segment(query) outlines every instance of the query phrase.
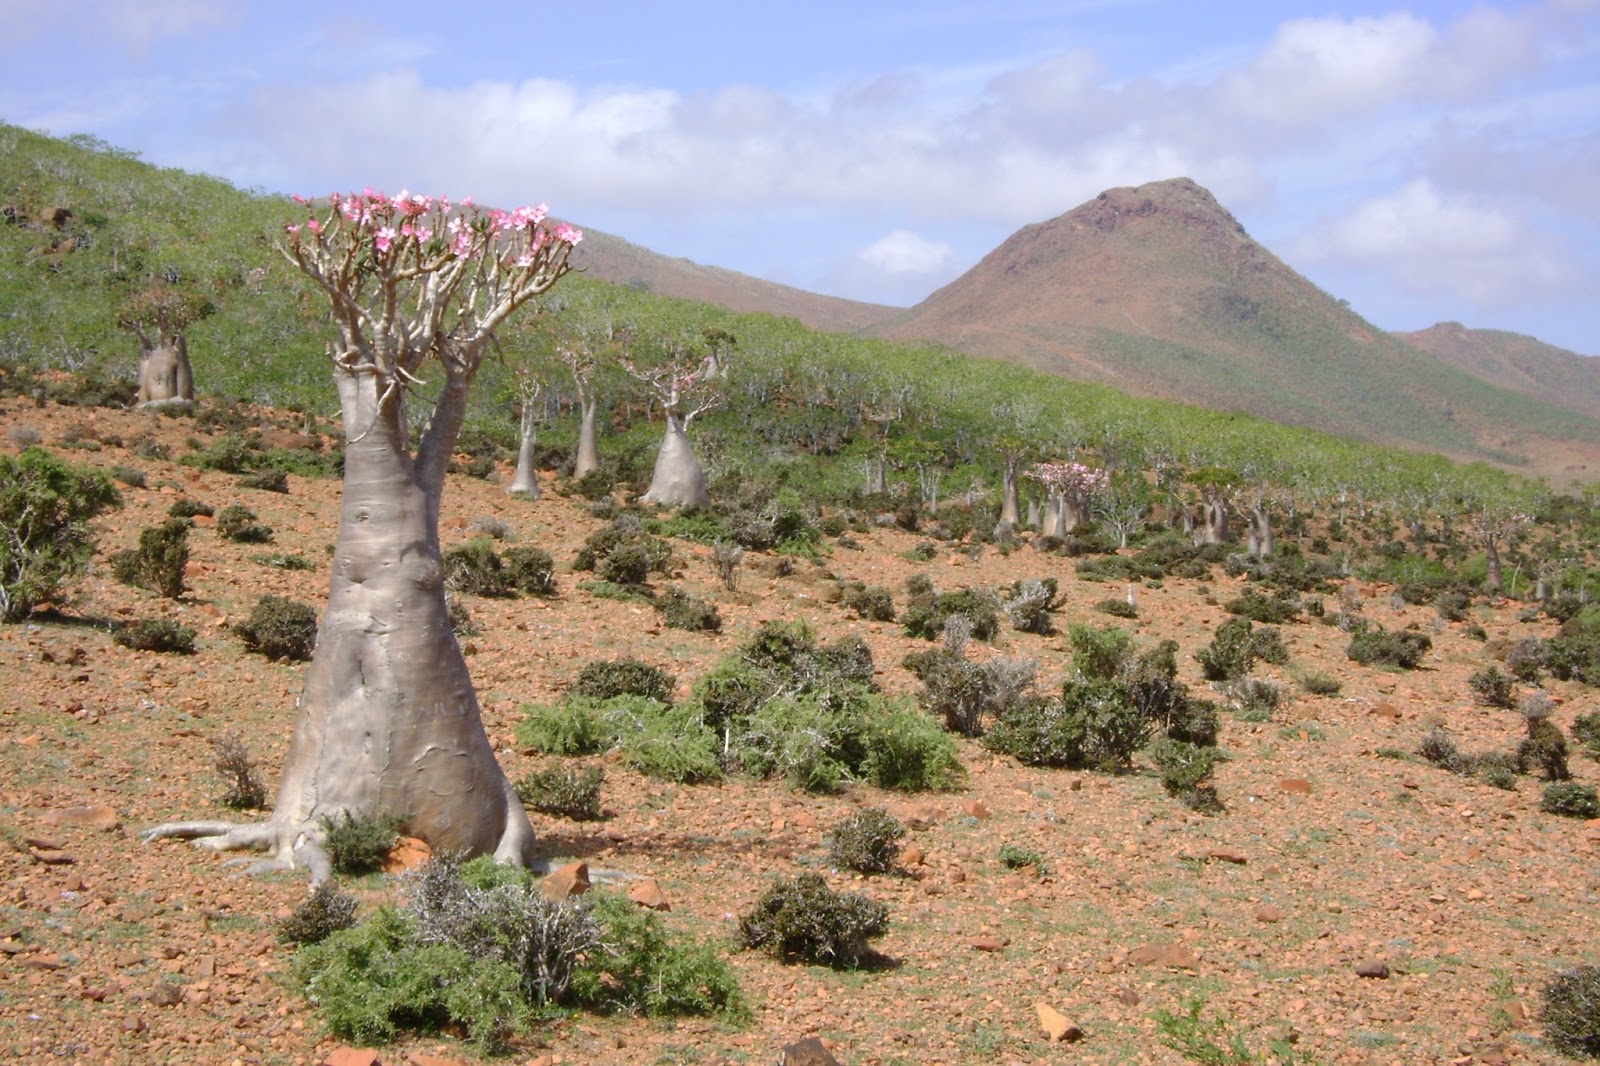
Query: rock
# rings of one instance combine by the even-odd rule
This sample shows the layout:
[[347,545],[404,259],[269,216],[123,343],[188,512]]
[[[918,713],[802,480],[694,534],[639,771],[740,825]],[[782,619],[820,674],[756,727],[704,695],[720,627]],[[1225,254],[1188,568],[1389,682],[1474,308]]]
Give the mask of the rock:
[[1083,1037],[1082,1029],[1073,1024],[1063,1015],[1048,1004],[1041,1003],[1036,1005],[1036,1009],[1040,1023],[1051,1043],[1064,1042],[1075,1042]]
[[1126,963],[1130,965],[1157,965],[1173,968],[1195,970],[1199,969],[1199,961],[1187,947],[1181,944],[1171,943],[1167,944],[1150,944],[1142,945],[1131,950],[1126,957]]
[[165,981],[160,981],[154,985],[147,995],[148,1001],[158,1007],[169,1007],[174,1006],[183,1000],[183,992],[181,988]]
[[30,855],[38,862],[48,865],[68,865],[73,864],[77,861],[75,857],[63,850],[51,848],[32,847],[29,851]]
[[899,861],[903,867],[915,867],[923,865],[926,860],[925,854],[920,848],[913,845],[905,848],[900,854]]
[[979,935],[970,941],[971,946],[977,950],[987,952],[998,952],[1006,946],[1006,940],[990,935]]
[[1254,909],[1253,916],[1256,921],[1264,923],[1275,923],[1283,920],[1286,916],[1284,909],[1272,904],[1263,904]]
[[552,901],[560,901],[586,892],[590,886],[589,870],[586,863],[578,861],[566,865],[552,872],[543,882],[542,891],[545,897]]
[[382,868],[384,873],[393,875],[418,868],[427,862],[431,856],[431,849],[423,840],[410,837],[399,837],[391,848],[384,861]]
[[407,1066],[468,1066],[467,1060],[417,1051],[411,1051],[407,1057]]
[[40,819],[43,823],[53,826],[65,826],[103,830],[114,830],[121,824],[114,808],[104,805],[84,805],[56,809],[44,812]]
[[782,1050],[781,1066],[842,1066],[839,1062],[827,1049],[820,1039],[815,1037],[808,1037],[785,1046]]
[[656,911],[671,911],[671,903],[655,879],[646,879],[635,884],[628,892],[628,897],[639,906]]
[[1232,864],[1244,865],[1248,860],[1244,852],[1237,849],[1224,847],[1211,848],[1208,854],[1208,858]]
[[904,824],[909,831],[926,831],[942,820],[942,813],[935,804],[928,803],[892,803],[887,812]]
[[984,821],[991,817],[991,813],[987,807],[981,800],[968,798],[961,801],[961,808],[964,814],[980,821]]
[[1120,1003],[1126,1006],[1133,1007],[1138,1006],[1141,1002],[1141,998],[1137,992],[1130,988],[1124,988],[1117,992],[1114,998]]
[[1289,794],[1308,795],[1312,793],[1312,785],[1308,780],[1301,778],[1286,778],[1279,782],[1279,790]]
[[1387,979],[1391,974],[1390,968],[1383,961],[1369,959],[1358,963],[1355,967],[1355,973],[1360,977],[1372,979]]
[[1381,702],[1372,708],[1370,713],[1375,716],[1397,721],[1402,718],[1402,714],[1394,704],[1387,702]]
[[320,1062],[320,1066],[383,1066],[378,1052],[373,1049],[342,1046],[333,1050]]

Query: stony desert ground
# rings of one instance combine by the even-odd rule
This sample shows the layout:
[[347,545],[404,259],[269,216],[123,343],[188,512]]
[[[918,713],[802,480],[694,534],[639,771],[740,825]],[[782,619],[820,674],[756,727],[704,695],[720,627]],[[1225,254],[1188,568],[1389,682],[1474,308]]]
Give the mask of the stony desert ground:
[[[1432,725],[1443,724],[1466,750],[1512,749],[1523,731],[1519,714],[1475,705],[1466,681],[1501,639],[1554,633],[1551,622],[1519,622],[1516,602],[1474,607],[1488,646],[1424,607],[1395,605],[1388,587],[1353,581],[1364,614],[1392,628],[1418,623],[1435,641],[1422,670],[1398,673],[1348,662],[1343,632],[1312,621],[1283,627],[1293,661],[1257,673],[1286,682],[1290,696],[1271,722],[1245,722],[1224,712],[1219,817],[1199,816],[1165,795],[1153,771],[1118,776],[1030,769],[961,740],[969,781],[959,792],[905,796],[858,786],[828,797],[802,794],[777,781],[669,786],[605,761],[604,822],[579,824],[534,816],[547,853],[654,877],[669,898],[673,927],[724,944],[755,1013],[749,1026],[577,1015],[520,1038],[507,1061],[519,1063],[774,1063],[786,1044],[815,1035],[842,1064],[1266,1062],[1269,1040],[1292,1040],[1297,1063],[1557,1063],[1539,1036],[1539,989],[1563,967],[1600,962],[1600,825],[1541,814],[1536,779],[1505,792],[1404,757]],[[283,980],[290,955],[274,926],[306,893],[299,876],[240,877],[217,856],[173,842],[139,844],[138,829],[173,817],[225,817],[211,743],[228,730],[243,735],[270,779],[283,759],[304,667],[248,655],[229,628],[266,592],[322,603],[340,485],[292,477],[288,495],[239,489],[236,476],[196,470],[109,445],[60,452],[75,462],[142,468],[148,487],[124,487],[125,507],[98,520],[101,553],[68,604],[0,631],[0,1055],[8,1062],[327,1063],[346,1051]],[[681,584],[718,603],[725,625],[716,636],[667,629],[649,607],[596,598],[579,589],[569,561],[599,520],[554,490],[525,503],[491,481],[453,477],[443,508],[447,547],[490,515],[558,559],[559,597],[468,601],[483,632],[465,642],[490,733],[513,780],[544,760],[518,749],[511,732],[522,703],[554,700],[586,661],[629,654],[673,670],[682,690],[766,619],[807,619],[825,640],[853,632],[869,642],[886,691],[916,692],[901,657],[926,646],[892,625],[857,621],[836,602],[837,577],[901,589],[908,574],[929,573],[940,590],[1056,575],[1067,597],[1059,620],[1112,623],[1091,605],[1126,589],[1078,580],[1072,561],[1023,548],[1007,556],[946,545],[926,564],[902,556],[923,537],[880,529],[780,577],[770,557],[747,557],[737,593],[720,587],[708,548],[680,542]],[[807,870],[891,906],[886,967],[837,973],[732,950],[731,925],[773,878]],[[302,554],[318,568],[294,573],[252,562],[262,546],[227,543],[202,525],[190,537],[189,593],[173,602],[115,583],[105,559],[161,519],[180,493],[218,506],[242,500],[277,532],[271,550]],[[1184,681],[1203,687],[1195,659],[1238,587],[1218,569],[1213,579],[1137,588],[1137,640],[1177,639]],[[0,400],[12,451],[24,426],[47,444],[153,433],[181,456],[195,423],[140,413],[35,406]],[[857,806],[886,806],[913,827],[900,871],[871,879],[827,869],[824,834]],[[1199,1000],[1260,1058],[1193,1059],[1164,1043],[1155,1016]],[[130,652],[108,639],[108,621],[171,617],[200,631],[195,656]],[[1068,639],[1007,631],[974,655],[1032,656],[1047,684],[1066,670]],[[471,1061],[462,1044],[428,1037],[349,1059],[393,1064]],[[1550,681],[1560,725],[1598,704],[1595,690]],[[1042,851],[1050,871],[1006,870],[996,855],[1004,842]],[[1294,670],[1318,670],[1344,682],[1337,696],[1309,696],[1290,680]],[[1082,1038],[1052,1044],[1041,1022],[1041,1004],[1070,1020]],[[366,902],[392,895],[390,879],[373,875],[348,886]],[[1577,780],[1600,783],[1600,764],[1574,757]]]

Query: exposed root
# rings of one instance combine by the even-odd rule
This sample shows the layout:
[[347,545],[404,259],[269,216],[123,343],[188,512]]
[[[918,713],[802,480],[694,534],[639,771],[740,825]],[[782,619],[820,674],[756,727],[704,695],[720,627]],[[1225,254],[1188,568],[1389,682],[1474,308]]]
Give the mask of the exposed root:
[[[253,824],[240,824],[223,821],[191,821],[161,824],[141,831],[138,838],[145,842],[168,838],[189,840],[194,846],[220,852],[246,850],[274,852],[271,858],[250,863],[245,870],[247,876],[304,869],[309,872],[312,889],[332,877],[331,864],[321,842],[320,830],[309,827],[290,829],[272,821]],[[242,865],[250,860],[230,860],[226,865]]]

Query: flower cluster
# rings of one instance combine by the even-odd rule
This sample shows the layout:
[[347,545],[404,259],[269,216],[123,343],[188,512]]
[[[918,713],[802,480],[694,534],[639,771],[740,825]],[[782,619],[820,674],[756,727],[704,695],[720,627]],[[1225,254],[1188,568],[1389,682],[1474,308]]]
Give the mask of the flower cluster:
[[328,214],[319,217],[310,201],[297,195],[294,200],[314,210],[307,222],[286,224],[285,231],[297,245],[304,240],[323,244],[334,229],[344,229],[382,261],[408,253],[424,261],[442,258],[479,260],[488,254],[501,255],[507,268],[525,269],[535,266],[540,251],[551,240],[575,247],[583,238],[581,230],[563,222],[550,231],[542,225],[548,215],[547,205],[523,206],[510,211],[477,209],[470,195],[453,204],[449,197],[431,197],[404,190],[393,196],[368,188],[359,193],[335,193],[328,197]]
[[1108,472],[1102,469],[1092,468],[1076,462],[1042,462],[1034,465],[1027,476],[1042,483],[1053,492],[1060,492],[1068,496],[1087,497],[1107,488],[1110,480]]

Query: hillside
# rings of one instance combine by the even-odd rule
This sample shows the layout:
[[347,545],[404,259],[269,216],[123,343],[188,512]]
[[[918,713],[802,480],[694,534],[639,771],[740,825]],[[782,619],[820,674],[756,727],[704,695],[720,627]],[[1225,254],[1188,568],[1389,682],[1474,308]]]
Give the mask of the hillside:
[[1345,304],[1317,288],[1252,239],[1210,193],[1186,178],[1104,191],[1102,195],[1057,218],[1022,228],[956,281],[874,331],[879,337],[941,341],[974,355],[1004,359],[1076,379],[1105,383],[1133,393],[1180,400],[1369,440],[1530,467],[1546,474],[1581,462],[1600,470],[1600,416],[1559,407],[1469,372],[1371,326]]
[[716,267],[704,266],[683,258],[664,256],[615,236],[585,228],[585,238],[572,257],[573,265],[597,278],[620,285],[643,288],[660,295],[708,303],[739,313],[766,313],[793,318],[814,329],[836,332],[856,332],[878,324],[897,314],[899,309],[820,295]]
[[1495,385],[1589,417],[1600,417],[1600,358],[1582,355],[1541,342],[1533,337],[1503,331],[1467,328],[1457,322],[1441,323],[1422,331],[1397,334],[1402,340],[1455,367]]

